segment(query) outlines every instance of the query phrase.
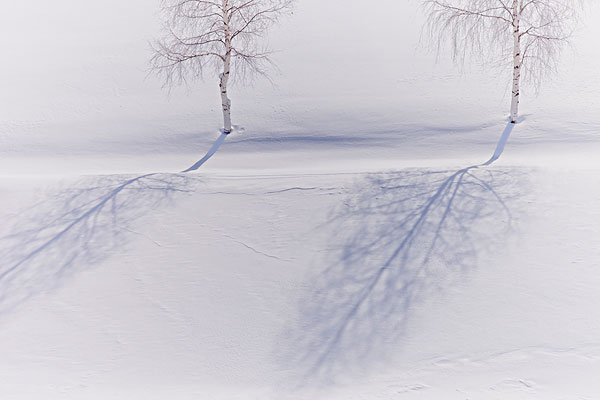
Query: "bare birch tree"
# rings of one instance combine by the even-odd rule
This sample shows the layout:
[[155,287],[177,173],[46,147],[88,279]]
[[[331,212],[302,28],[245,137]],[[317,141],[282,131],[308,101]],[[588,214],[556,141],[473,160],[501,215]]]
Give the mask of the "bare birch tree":
[[495,55],[499,56],[497,63],[512,62],[512,91],[510,117],[512,123],[517,122],[522,77],[530,79],[537,88],[543,76],[556,68],[559,52],[571,34],[571,23],[577,14],[576,10],[581,0],[426,0],[424,4],[428,17],[427,28],[431,37],[437,37],[439,46],[449,41],[455,58],[463,59],[468,54],[483,59]]
[[232,131],[231,114],[231,102],[228,96],[228,83],[233,72],[243,78],[250,74],[265,74],[265,65],[269,62],[269,51],[261,45],[260,39],[273,24],[284,14],[289,11],[294,0],[162,0],[162,11],[165,22],[165,36],[153,44],[154,54],[151,60],[152,69],[162,76],[168,87],[202,77],[204,72],[218,73],[224,124],[224,133],[228,134]]

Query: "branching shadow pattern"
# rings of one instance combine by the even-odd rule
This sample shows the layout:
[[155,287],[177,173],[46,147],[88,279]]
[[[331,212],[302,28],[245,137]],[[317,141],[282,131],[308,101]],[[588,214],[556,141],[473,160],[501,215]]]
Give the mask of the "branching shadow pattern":
[[8,225],[7,234],[0,238],[0,313],[8,311],[32,296],[43,291],[51,290],[77,271],[88,268],[110,256],[115,251],[125,245],[131,233],[131,226],[134,221],[173,200],[173,195],[190,191],[190,176],[175,174],[149,174],[135,177],[112,176],[84,178],[75,185],[55,192],[41,202],[6,221]]
[[473,166],[455,171],[406,171],[368,176],[366,180],[358,183],[342,206],[333,213],[330,221],[334,258],[326,263],[327,267],[315,278],[311,296],[301,304],[299,335],[293,337],[292,359],[305,371],[304,379],[328,381],[353,369],[362,370],[368,365],[387,359],[388,353],[400,346],[409,320],[422,301],[462,279],[469,270],[485,266],[485,257],[502,250],[507,237],[514,228],[515,216],[509,206],[522,195],[523,177],[514,171],[508,172]]

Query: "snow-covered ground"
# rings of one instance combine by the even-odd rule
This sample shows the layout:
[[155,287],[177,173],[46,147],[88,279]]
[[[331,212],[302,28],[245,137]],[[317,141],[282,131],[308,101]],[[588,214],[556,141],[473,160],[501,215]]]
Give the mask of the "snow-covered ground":
[[[159,29],[155,2],[108,0],[94,3],[65,0],[2,4],[0,42],[8,55],[0,66],[0,368],[0,398],[15,399],[480,399],[591,399],[600,397],[600,316],[596,315],[600,298],[600,74],[598,5],[588,7],[557,74],[544,84],[538,96],[524,88],[520,124],[507,126],[510,70],[485,71],[466,65],[463,72],[442,54],[438,60],[419,43],[423,21],[418,1],[385,0],[378,7],[356,0],[299,0],[296,11],[273,31],[270,40],[279,69],[272,74],[273,84],[258,79],[249,87],[235,86],[232,92],[234,122],[240,127],[196,173],[179,173],[199,160],[218,136],[221,119],[216,79],[167,93],[147,70],[149,43]],[[499,160],[486,165],[503,133],[511,136]]]

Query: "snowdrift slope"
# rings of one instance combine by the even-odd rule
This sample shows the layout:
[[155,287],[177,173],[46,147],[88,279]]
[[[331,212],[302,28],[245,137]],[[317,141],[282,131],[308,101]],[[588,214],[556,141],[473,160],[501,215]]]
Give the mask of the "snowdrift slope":
[[[501,163],[486,167],[458,169],[408,169],[374,173],[324,174],[284,174],[232,176],[157,174],[142,176],[97,176],[67,180],[44,192],[30,193],[38,185],[28,182],[15,190],[13,181],[2,180],[3,202],[16,203],[3,217],[1,327],[2,354],[0,391],[16,398],[58,397],[63,398],[291,398],[393,398],[417,394],[422,398],[594,398],[598,393],[596,374],[600,357],[595,312],[598,296],[598,209],[590,206],[600,200],[598,170],[508,167]],[[21,207],[30,197],[36,200],[32,208]]]

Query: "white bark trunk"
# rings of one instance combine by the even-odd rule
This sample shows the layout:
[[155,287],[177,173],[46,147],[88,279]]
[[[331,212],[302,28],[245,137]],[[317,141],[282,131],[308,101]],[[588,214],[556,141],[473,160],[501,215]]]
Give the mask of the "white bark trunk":
[[513,53],[514,57],[513,62],[513,81],[512,90],[511,113],[511,122],[516,123],[518,116],[518,111],[520,96],[520,81],[522,60],[520,46],[520,13],[519,0],[513,0],[513,32],[514,46]]
[[227,10],[228,4],[228,0],[223,0],[223,21],[225,25],[225,47],[226,53],[224,59],[224,66],[222,74],[220,76],[220,89],[224,122],[224,133],[228,134],[232,131],[231,116],[231,102],[227,94],[229,75],[230,77],[231,59],[231,54],[232,50],[230,29],[229,25],[230,21],[230,16]]
[[224,69],[220,79],[220,90],[221,94],[222,108],[224,120],[224,133],[230,133],[232,129],[231,118],[231,102],[228,96],[227,88],[230,71],[230,52],[225,56]]

